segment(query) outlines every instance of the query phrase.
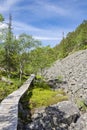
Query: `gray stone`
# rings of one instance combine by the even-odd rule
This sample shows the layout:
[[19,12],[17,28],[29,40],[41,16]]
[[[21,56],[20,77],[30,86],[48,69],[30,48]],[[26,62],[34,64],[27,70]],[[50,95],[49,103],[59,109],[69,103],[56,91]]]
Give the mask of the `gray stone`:
[[[48,79],[50,81],[57,78],[58,76],[62,76],[63,77],[63,81],[65,81],[68,83],[63,87],[65,90],[65,92],[67,92],[70,98],[68,99],[75,102],[77,100],[84,100],[84,103],[87,107],[87,48],[86,50],[82,50],[74,53],[61,60],[58,60],[49,68],[47,70],[45,69],[44,77]],[[72,119],[70,115],[69,115],[69,118],[68,115],[69,114],[70,114],[70,111],[71,111],[72,114],[73,112],[74,111],[69,110],[69,105],[63,105],[65,106],[61,108],[62,111],[66,111],[64,112],[68,114],[65,114],[66,115],[67,115],[68,124],[69,122],[70,126],[67,128],[70,130],[87,130],[87,116],[86,112],[84,115],[81,111],[80,114],[81,112],[81,117],[76,119],[76,121],[74,120],[75,121],[70,124],[70,123]],[[55,90],[57,87],[56,85],[55,87],[56,82],[55,84],[51,84],[55,86],[53,86],[53,88],[56,87]],[[62,88],[62,85],[60,85],[60,88]],[[63,110],[64,109],[66,110]],[[75,118],[75,115],[74,116]]]
[[9,84],[13,84],[14,83],[10,80],[4,77],[1,77],[0,80]]
[[56,83],[52,82],[50,82],[51,81],[54,79],[55,79],[60,76],[62,76],[64,82],[65,80],[67,84],[65,85],[63,84],[65,91],[69,91],[67,92],[72,96],[70,96],[72,101],[72,97],[77,98],[84,98],[82,99],[86,98],[87,93],[86,89],[87,91],[87,50],[82,50],[77,52],[76,52],[72,54],[61,60],[58,60],[49,68],[46,70],[45,68],[44,77],[46,78],[50,81],[49,82],[49,85],[50,83],[52,87],[56,89],[56,88],[60,87],[61,89],[62,85],[57,86],[56,84],[57,82]]
[[[77,107],[73,102],[70,102],[70,101],[64,101],[52,106],[57,106],[58,110],[62,111],[65,114],[63,115],[64,117],[63,118],[64,118],[63,121],[65,121],[67,124],[70,125],[72,122],[76,122],[77,118],[80,116],[79,110]],[[65,119],[65,120],[64,120]]]
[[74,130],[87,130],[87,113],[85,113],[78,119],[77,123],[76,123],[74,128],[76,129]]
[[45,111],[41,111],[41,113],[39,110],[39,114],[38,112],[36,118],[34,115],[33,118],[33,122],[32,122],[26,126],[26,130],[40,130],[38,129],[43,130],[68,130],[68,126],[69,127],[71,123],[76,122],[76,121],[80,114],[78,109],[76,105],[73,103],[69,101],[63,101],[63,102],[53,105],[50,106],[45,108]]
[[84,100],[84,103],[87,107],[87,96]]

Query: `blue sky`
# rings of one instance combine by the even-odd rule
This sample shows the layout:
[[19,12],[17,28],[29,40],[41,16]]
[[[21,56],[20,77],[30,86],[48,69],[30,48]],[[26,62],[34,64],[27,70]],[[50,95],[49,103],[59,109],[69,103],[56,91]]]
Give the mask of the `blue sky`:
[[35,38],[42,41],[43,45],[47,45],[54,46],[60,42],[63,36],[62,35],[64,31],[64,33],[65,37],[67,33],[73,31],[78,25],[82,23],[82,21],[87,19],[87,0],[0,0],[0,12],[5,18],[6,22],[8,22],[8,17],[10,12],[11,13],[13,18],[13,33],[14,31],[15,35],[18,35],[22,33],[26,33],[33,36]]

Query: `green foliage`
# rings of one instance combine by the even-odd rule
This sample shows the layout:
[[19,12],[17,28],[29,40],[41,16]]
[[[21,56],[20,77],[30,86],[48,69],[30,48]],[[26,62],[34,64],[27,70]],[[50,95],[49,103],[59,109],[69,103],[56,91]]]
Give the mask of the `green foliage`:
[[40,41],[35,40],[33,37],[24,33],[22,34],[20,34],[19,37],[18,41],[20,46],[20,49],[21,53],[30,52],[30,50],[31,50],[41,45]]
[[2,42],[4,50],[3,48],[3,58],[1,62],[2,62],[3,66],[5,69],[9,78],[11,75],[11,71],[16,71],[17,69],[17,65],[16,67],[18,59],[17,57],[18,57],[17,53],[18,55],[17,50],[17,43],[15,37],[13,36],[11,24],[12,20],[11,22],[11,16],[9,16],[9,22],[8,27],[5,33],[4,34],[4,40],[2,37],[3,42]]
[[53,91],[49,89],[45,89],[36,87],[37,88],[34,88],[32,92],[32,96],[30,100],[30,106],[32,109],[44,106],[47,106],[58,103],[59,102],[65,100],[67,100],[67,96],[63,95],[62,96],[62,91]]
[[19,66],[20,70],[18,71],[21,71],[21,77],[23,73],[27,73],[28,74],[33,73],[34,69],[35,69],[33,65],[30,64],[32,64],[29,58],[29,57],[31,50],[33,50],[39,46],[41,45],[41,43],[33,38],[32,36],[25,34],[21,34],[19,37],[18,41],[19,49]]
[[27,94],[23,97],[22,102],[27,102],[28,104],[28,106],[26,106],[29,110],[30,108],[32,112],[33,112],[35,108],[41,107],[43,106],[47,106],[58,103],[59,102],[66,100],[68,100],[68,97],[62,89],[60,89],[56,91],[51,90],[50,88],[51,87],[47,85],[46,82],[45,82],[42,80],[41,79],[38,83],[37,79],[35,83],[34,82],[34,87],[26,93]]
[[50,89],[49,85],[42,79],[37,80],[39,81],[34,82],[34,87],[36,88],[49,89]]
[[4,18],[2,14],[0,14],[0,22],[3,22],[4,20]]
[[59,75],[57,76],[58,82],[62,82],[63,80],[63,76],[61,75]]
[[67,56],[71,53],[79,50],[86,49],[87,49],[87,20],[84,20],[83,23],[78,26],[75,31],[71,32],[68,33],[65,39],[64,37],[63,39],[60,43],[60,44],[55,46],[54,49],[55,50],[57,55],[57,60],[59,58],[63,58]]
[[21,86],[21,84],[18,79],[12,79],[12,84],[9,84],[5,82],[1,81],[0,82],[0,102],[11,93],[16,90]]
[[81,111],[86,111],[87,110],[87,106],[85,105],[84,100],[79,100],[79,98],[76,102],[77,105]]
[[36,75],[36,79],[39,80],[43,79],[44,78],[40,75]]
[[17,73],[19,72],[13,71],[11,73],[11,78],[15,78],[14,79],[18,77],[19,74]]
[[31,66],[30,69],[31,67],[31,72],[32,70],[34,74],[35,73],[40,72],[42,75],[44,68],[45,68],[50,66],[53,62],[55,58],[54,55],[54,50],[48,46],[46,47],[39,47],[33,50],[29,53],[29,66]]
[[[3,65],[3,67],[6,71],[8,78],[12,78],[16,76],[17,74],[17,77],[20,77],[20,81],[25,75],[22,74],[25,74],[25,72],[29,73],[33,72],[34,68],[33,68],[34,66],[31,67],[29,64],[29,55],[30,51],[36,48],[41,45],[41,43],[33,38],[33,37],[24,33],[25,34],[20,34],[18,38],[16,40],[16,38],[13,33],[12,30],[12,19],[10,14],[9,17],[9,21],[8,28],[1,30],[0,29],[1,33],[0,34],[4,34],[2,35],[0,35],[0,43],[1,41],[0,46],[0,67],[2,67]],[[4,20],[2,15],[0,15],[0,21],[3,21]],[[29,68],[29,72],[28,69],[28,67]],[[27,67],[27,70],[26,68]],[[28,66],[29,65],[29,67]]]

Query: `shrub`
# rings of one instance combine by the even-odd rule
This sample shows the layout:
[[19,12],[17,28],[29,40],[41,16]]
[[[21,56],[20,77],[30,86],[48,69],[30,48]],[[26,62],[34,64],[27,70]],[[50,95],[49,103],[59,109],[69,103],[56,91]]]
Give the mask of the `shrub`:
[[87,110],[87,106],[85,105],[84,100],[79,100],[79,98],[76,102],[77,105],[81,111],[86,111]]
[[63,77],[64,76],[61,75],[57,76],[58,83],[59,82],[63,82]]

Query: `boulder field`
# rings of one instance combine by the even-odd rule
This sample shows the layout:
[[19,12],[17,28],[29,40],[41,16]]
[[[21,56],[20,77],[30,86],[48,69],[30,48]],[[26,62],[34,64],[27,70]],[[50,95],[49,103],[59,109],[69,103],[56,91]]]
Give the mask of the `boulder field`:
[[[67,93],[69,93],[70,97],[72,98],[71,100],[79,98],[80,99],[86,100],[84,101],[87,102],[87,50],[82,50],[77,52],[76,52],[72,54],[61,60],[56,61],[52,66],[44,71],[44,75],[47,81],[55,87],[55,89],[60,88],[58,87],[64,88]],[[60,83],[56,82],[59,78],[60,81],[60,77],[62,81],[60,85],[58,84]]]

